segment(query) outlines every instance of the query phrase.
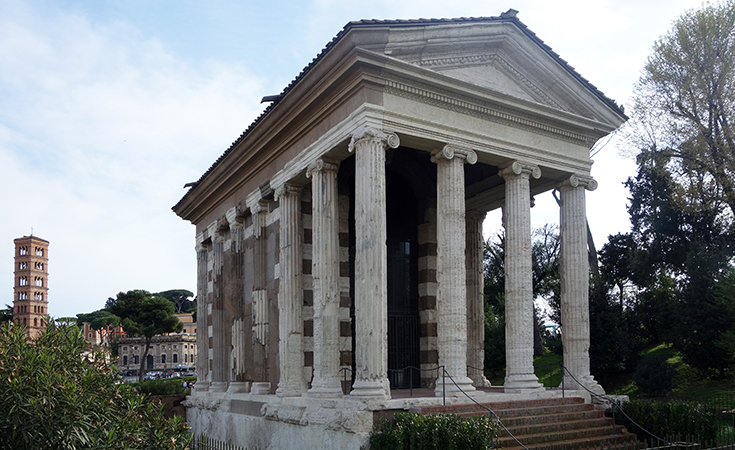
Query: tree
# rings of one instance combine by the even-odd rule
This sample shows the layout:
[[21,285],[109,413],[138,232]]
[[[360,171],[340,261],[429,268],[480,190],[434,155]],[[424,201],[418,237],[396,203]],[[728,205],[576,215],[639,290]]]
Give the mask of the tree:
[[108,308],[110,313],[120,318],[124,330],[130,336],[137,336],[146,338],[143,353],[140,361],[139,380],[143,382],[145,365],[150,344],[154,335],[182,331],[183,325],[174,314],[174,306],[170,301],[162,297],[153,296],[149,292],[141,290],[133,290],[126,293],[119,292],[113,301],[108,301]]
[[731,222],[735,212],[735,79],[735,0],[727,0],[717,4],[709,4],[701,9],[688,11],[676,21],[670,31],[656,42],[635,89],[632,119],[628,129],[628,135],[633,145],[641,152],[639,159],[658,158],[673,175],[678,188],[672,192],[676,205],[696,210],[709,205],[719,209]]
[[161,409],[148,402],[130,386],[119,383],[117,372],[107,361],[102,353],[85,350],[86,343],[77,326],[56,326],[52,323],[32,342],[27,339],[24,327],[8,323],[0,325],[0,448],[24,450],[51,449],[93,449],[111,450],[136,448],[182,450],[188,447],[190,436],[184,423],[180,418],[165,420]]
[[182,289],[177,289],[175,290],[169,290],[153,294],[153,296],[161,297],[165,298],[175,305],[175,313],[188,313],[196,310],[196,299],[190,300],[194,294],[190,291]]
[[13,318],[13,307],[10,305],[5,304],[6,308],[1,310],[0,311],[0,323],[8,322],[12,322]]

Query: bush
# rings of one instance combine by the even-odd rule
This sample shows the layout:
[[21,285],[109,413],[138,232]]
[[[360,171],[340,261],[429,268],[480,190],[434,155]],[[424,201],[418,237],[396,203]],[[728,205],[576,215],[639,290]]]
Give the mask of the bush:
[[145,381],[141,383],[132,383],[131,386],[135,387],[141,394],[148,395],[187,395],[191,392],[189,388],[184,388],[182,384],[185,380],[187,381],[196,380],[192,376],[186,379],[180,378],[161,379]]
[[673,388],[676,371],[667,361],[667,356],[658,354],[654,355],[649,355],[643,358],[637,366],[633,376],[634,380],[639,388],[647,395],[664,396],[668,394]]
[[35,341],[27,341],[25,328],[9,323],[0,326],[0,449],[33,450],[58,449],[158,449],[182,450],[187,448],[190,438],[182,419],[163,419],[161,408],[146,402],[142,396],[129,386],[121,384],[116,371],[107,361],[104,354],[95,350],[85,351],[86,342],[76,326],[54,326],[52,322]]
[[481,450],[493,448],[493,442],[498,427],[489,416],[482,416],[465,419],[454,414],[438,415],[423,415],[412,413],[398,413],[392,420],[376,425],[370,435],[369,442],[370,450],[432,449],[443,450],[477,449]]
[[[701,443],[713,443],[717,433],[717,416],[714,410],[698,402],[664,402],[649,400],[634,400],[623,404],[622,408],[628,417],[616,415],[629,431],[636,433],[640,441],[651,441],[651,436],[640,428],[642,428],[662,439],[677,439],[682,436]],[[634,425],[630,419],[636,422],[639,426]]]

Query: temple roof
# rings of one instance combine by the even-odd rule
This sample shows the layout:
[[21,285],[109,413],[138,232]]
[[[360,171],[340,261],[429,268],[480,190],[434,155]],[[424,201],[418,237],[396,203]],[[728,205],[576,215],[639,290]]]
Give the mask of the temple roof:
[[348,22],[343,28],[299,74],[283,89],[281,93],[267,98],[271,103],[202,175],[196,182],[187,184],[191,188],[172,209],[176,210],[198,184],[210,175],[214,170],[249,134],[279,103],[350,31],[354,30],[384,27],[394,28],[409,27],[415,27],[453,24],[512,23],[529,39],[533,42],[551,58],[557,62],[571,77],[575,79],[604,104],[617,115],[627,121],[627,117],[615,101],[607,97],[595,86],[577,72],[571,65],[552,49],[524,24],[517,17],[518,11],[511,9],[497,16],[442,19],[433,18],[429,19],[385,20],[366,19]]

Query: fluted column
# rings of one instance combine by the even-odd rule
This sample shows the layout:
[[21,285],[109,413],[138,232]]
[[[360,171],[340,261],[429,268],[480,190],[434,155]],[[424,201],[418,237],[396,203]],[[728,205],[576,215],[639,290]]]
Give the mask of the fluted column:
[[464,163],[474,164],[477,160],[475,152],[469,149],[446,145],[443,149],[433,154],[432,159],[437,165],[437,332],[439,365],[443,365],[454,381],[439,376],[436,385],[435,395],[441,395],[444,389],[443,382],[446,381],[446,392],[452,395],[460,395],[457,386],[465,391],[475,390],[471,380],[467,375],[467,288],[466,283],[467,271],[465,263],[466,238],[465,207],[465,186]]
[[589,176],[574,174],[558,186],[560,193],[560,236],[561,244],[560,265],[561,287],[561,317],[564,364],[566,368],[564,383],[565,388],[575,388],[579,386],[577,380],[593,392],[604,394],[604,390],[594,379],[590,373],[589,350],[590,343],[589,320],[589,263],[587,249],[587,232],[585,194],[585,189],[596,190],[597,182]]
[[276,189],[275,194],[280,210],[280,275],[278,300],[279,306],[279,357],[280,379],[276,393],[279,397],[300,396],[306,391],[306,385],[303,374],[304,360],[302,340],[303,336],[303,325],[302,308],[303,304],[302,281],[301,200],[301,187],[287,183]]
[[530,177],[539,178],[541,173],[537,165],[527,164],[516,161],[499,173],[505,180],[505,266],[506,376],[503,388],[508,391],[543,388],[534,373],[533,362],[533,305],[530,203]]
[[246,334],[243,310],[244,294],[243,290],[244,264],[244,233],[242,211],[237,207],[232,207],[226,213],[226,219],[229,224],[231,241],[230,250],[230,258],[231,266],[227,272],[229,288],[227,292],[233,307],[227,318],[231,331],[230,367],[231,375],[227,391],[231,393],[241,393],[249,391],[249,383],[245,381],[245,368],[246,364],[245,347],[250,341]]
[[229,356],[229,350],[226,348],[224,294],[225,285],[224,268],[224,236],[218,225],[213,238],[213,249],[214,257],[212,274],[213,284],[212,319],[213,343],[212,372],[212,382],[209,390],[219,392],[227,390],[227,368]]
[[355,316],[356,320],[355,361],[356,368],[355,381],[351,395],[374,398],[390,398],[390,387],[387,375],[387,254],[386,239],[387,235],[385,157],[385,149],[398,147],[399,140],[396,134],[386,134],[374,128],[362,127],[353,134],[349,149],[355,152],[355,239],[356,243],[355,260]]
[[197,326],[199,331],[196,335],[197,354],[196,369],[198,376],[198,381],[195,386],[195,391],[208,391],[210,386],[209,370],[208,317],[207,311],[208,301],[208,267],[209,251],[212,245],[207,245],[203,243],[203,235],[201,232],[197,237],[197,243],[196,247],[197,257]]
[[467,295],[467,363],[470,367],[468,373],[476,387],[484,387],[491,385],[484,375],[484,290],[483,257],[484,243],[482,228],[486,213],[478,211],[466,211],[466,239]]
[[253,381],[251,385],[251,393],[258,394],[270,394],[270,384],[267,380],[267,370],[268,326],[269,320],[268,316],[267,277],[267,270],[266,255],[267,249],[264,229],[266,225],[266,216],[268,209],[268,202],[264,200],[259,200],[248,205],[252,216],[252,227],[254,239],[253,258],[252,322],[253,346]]
[[312,269],[314,302],[313,334],[314,350],[313,362],[314,374],[309,395],[321,397],[336,397],[342,395],[339,367],[340,358],[338,345],[339,341],[339,248],[338,233],[339,229],[337,179],[338,164],[324,159],[319,159],[307,167],[307,175],[312,181],[312,208],[313,244]]

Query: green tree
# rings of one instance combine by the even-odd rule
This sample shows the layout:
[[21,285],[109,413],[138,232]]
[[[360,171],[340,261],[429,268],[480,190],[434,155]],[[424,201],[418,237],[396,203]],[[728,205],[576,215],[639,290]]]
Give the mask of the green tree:
[[632,143],[645,160],[652,157],[660,159],[674,176],[677,187],[672,193],[674,203],[695,210],[711,204],[731,222],[735,212],[735,79],[735,0],[727,0],[686,12],[673,25],[670,31],[656,42],[635,89],[632,119],[629,125],[628,134]]
[[182,289],[177,289],[154,293],[153,296],[165,298],[175,305],[175,313],[188,313],[196,310],[196,299],[191,300],[194,294],[190,291]]
[[28,341],[23,327],[8,323],[0,325],[0,449],[29,450],[75,449],[95,449],[112,450],[137,448],[183,450],[188,447],[190,436],[183,421],[179,419],[165,420],[161,409],[148,402],[131,387],[120,383],[117,372],[107,361],[103,353],[85,351],[86,342],[76,326],[54,326],[53,321],[35,341]]
[[126,293],[120,292],[113,301],[108,301],[108,308],[110,313],[120,318],[124,330],[130,336],[145,337],[145,344],[140,362],[139,381],[143,381],[146,361],[151,340],[155,335],[174,332],[181,332],[183,325],[174,314],[174,306],[170,301],[162,297],[153,296],[149,292],[141,290],[133,290]]
[[10,305],[5,304],[6,308],[1,310],[0,311],[0,323],[8,322],[12,322],[13,318],[13,307]]

